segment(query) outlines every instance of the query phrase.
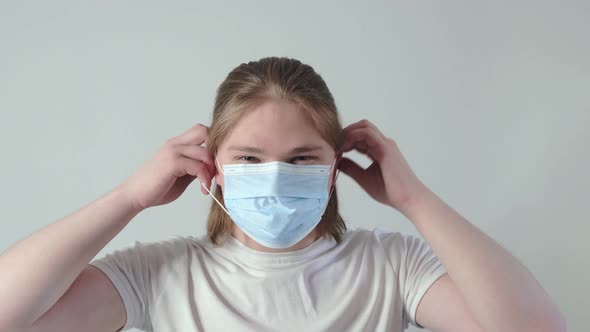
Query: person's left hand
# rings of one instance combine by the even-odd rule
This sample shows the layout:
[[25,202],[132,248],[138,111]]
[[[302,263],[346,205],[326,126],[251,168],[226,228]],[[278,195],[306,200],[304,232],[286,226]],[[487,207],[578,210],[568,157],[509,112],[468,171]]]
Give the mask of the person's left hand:
[[374,161],[366,170],[350,159],[343,156],[339,164],[339,170],[350,176],[373,198],[379,202],[393,207],[402,212],[412,202],[425,192],[427,188],[417,177],[403,156],[395,141],[385,135],[373,124],[367,120],[362,120],[344,128],[345,142],[342,148],[342,152],[356,150],[368,156]]

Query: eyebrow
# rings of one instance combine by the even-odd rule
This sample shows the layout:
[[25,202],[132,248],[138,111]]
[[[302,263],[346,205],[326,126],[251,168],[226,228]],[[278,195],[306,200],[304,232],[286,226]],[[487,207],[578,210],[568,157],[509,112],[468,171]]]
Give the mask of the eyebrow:
[[[241,146],[233,145],[228,148],[228,150],[233,151],[238,151],[243,152],[263,154],[265,152],[261,149],[256,147],[248,146]],[[292,149],[289,153],[291,154],[309,152],[317,151],[322,149],[322,146],[318,145],[303,145],[305,146],[296,147]]]

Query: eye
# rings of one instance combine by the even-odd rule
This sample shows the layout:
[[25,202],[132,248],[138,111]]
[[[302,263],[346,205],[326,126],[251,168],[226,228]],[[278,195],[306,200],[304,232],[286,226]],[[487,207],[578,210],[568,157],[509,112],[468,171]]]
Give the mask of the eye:
[[291,162],[308,163],[312,161],[317,159],[317,157],[313,156],[299,156],[292,158]]
[[251,156],[240,156],[236,159],[250,163],[255,162],[259,162],[260,160],[258,158]]

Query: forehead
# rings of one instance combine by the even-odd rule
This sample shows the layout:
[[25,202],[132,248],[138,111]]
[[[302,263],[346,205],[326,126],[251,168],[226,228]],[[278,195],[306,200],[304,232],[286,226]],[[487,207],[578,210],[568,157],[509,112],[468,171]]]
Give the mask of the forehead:
[[308,113],[297,105],[291,102],[282,100],[269,100],[247,111],[233,127],[220,145],[222,149],[228,146],[237,144],[255,146],[271,152],[278,152],[304,145],[320,145],[327,149],[331,147],[321,136],[315,127]]

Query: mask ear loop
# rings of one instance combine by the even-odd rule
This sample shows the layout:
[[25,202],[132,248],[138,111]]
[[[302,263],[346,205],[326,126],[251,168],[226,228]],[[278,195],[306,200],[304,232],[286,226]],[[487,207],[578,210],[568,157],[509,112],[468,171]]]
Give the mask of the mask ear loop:
[[[215,201],[226,213],[228,216],[230,215],[228,211],[227,210],[211,192],[201,181],[201,185]],[[216,155],[215,160],[216,165],[222,174],[224,174],[224,173],[218,162],[217,157]]]
[[[336,175],[334,178],[334,180],[330,189],[330,192],[328,200],[331,198],[331,195],[335,187],[336,182],[338,177],[340,173],[340,171],[341,170],[337,169]],[[330,173],[334,170],[336,164],[336,160],[338,159],[335,159],[332,165]]]

